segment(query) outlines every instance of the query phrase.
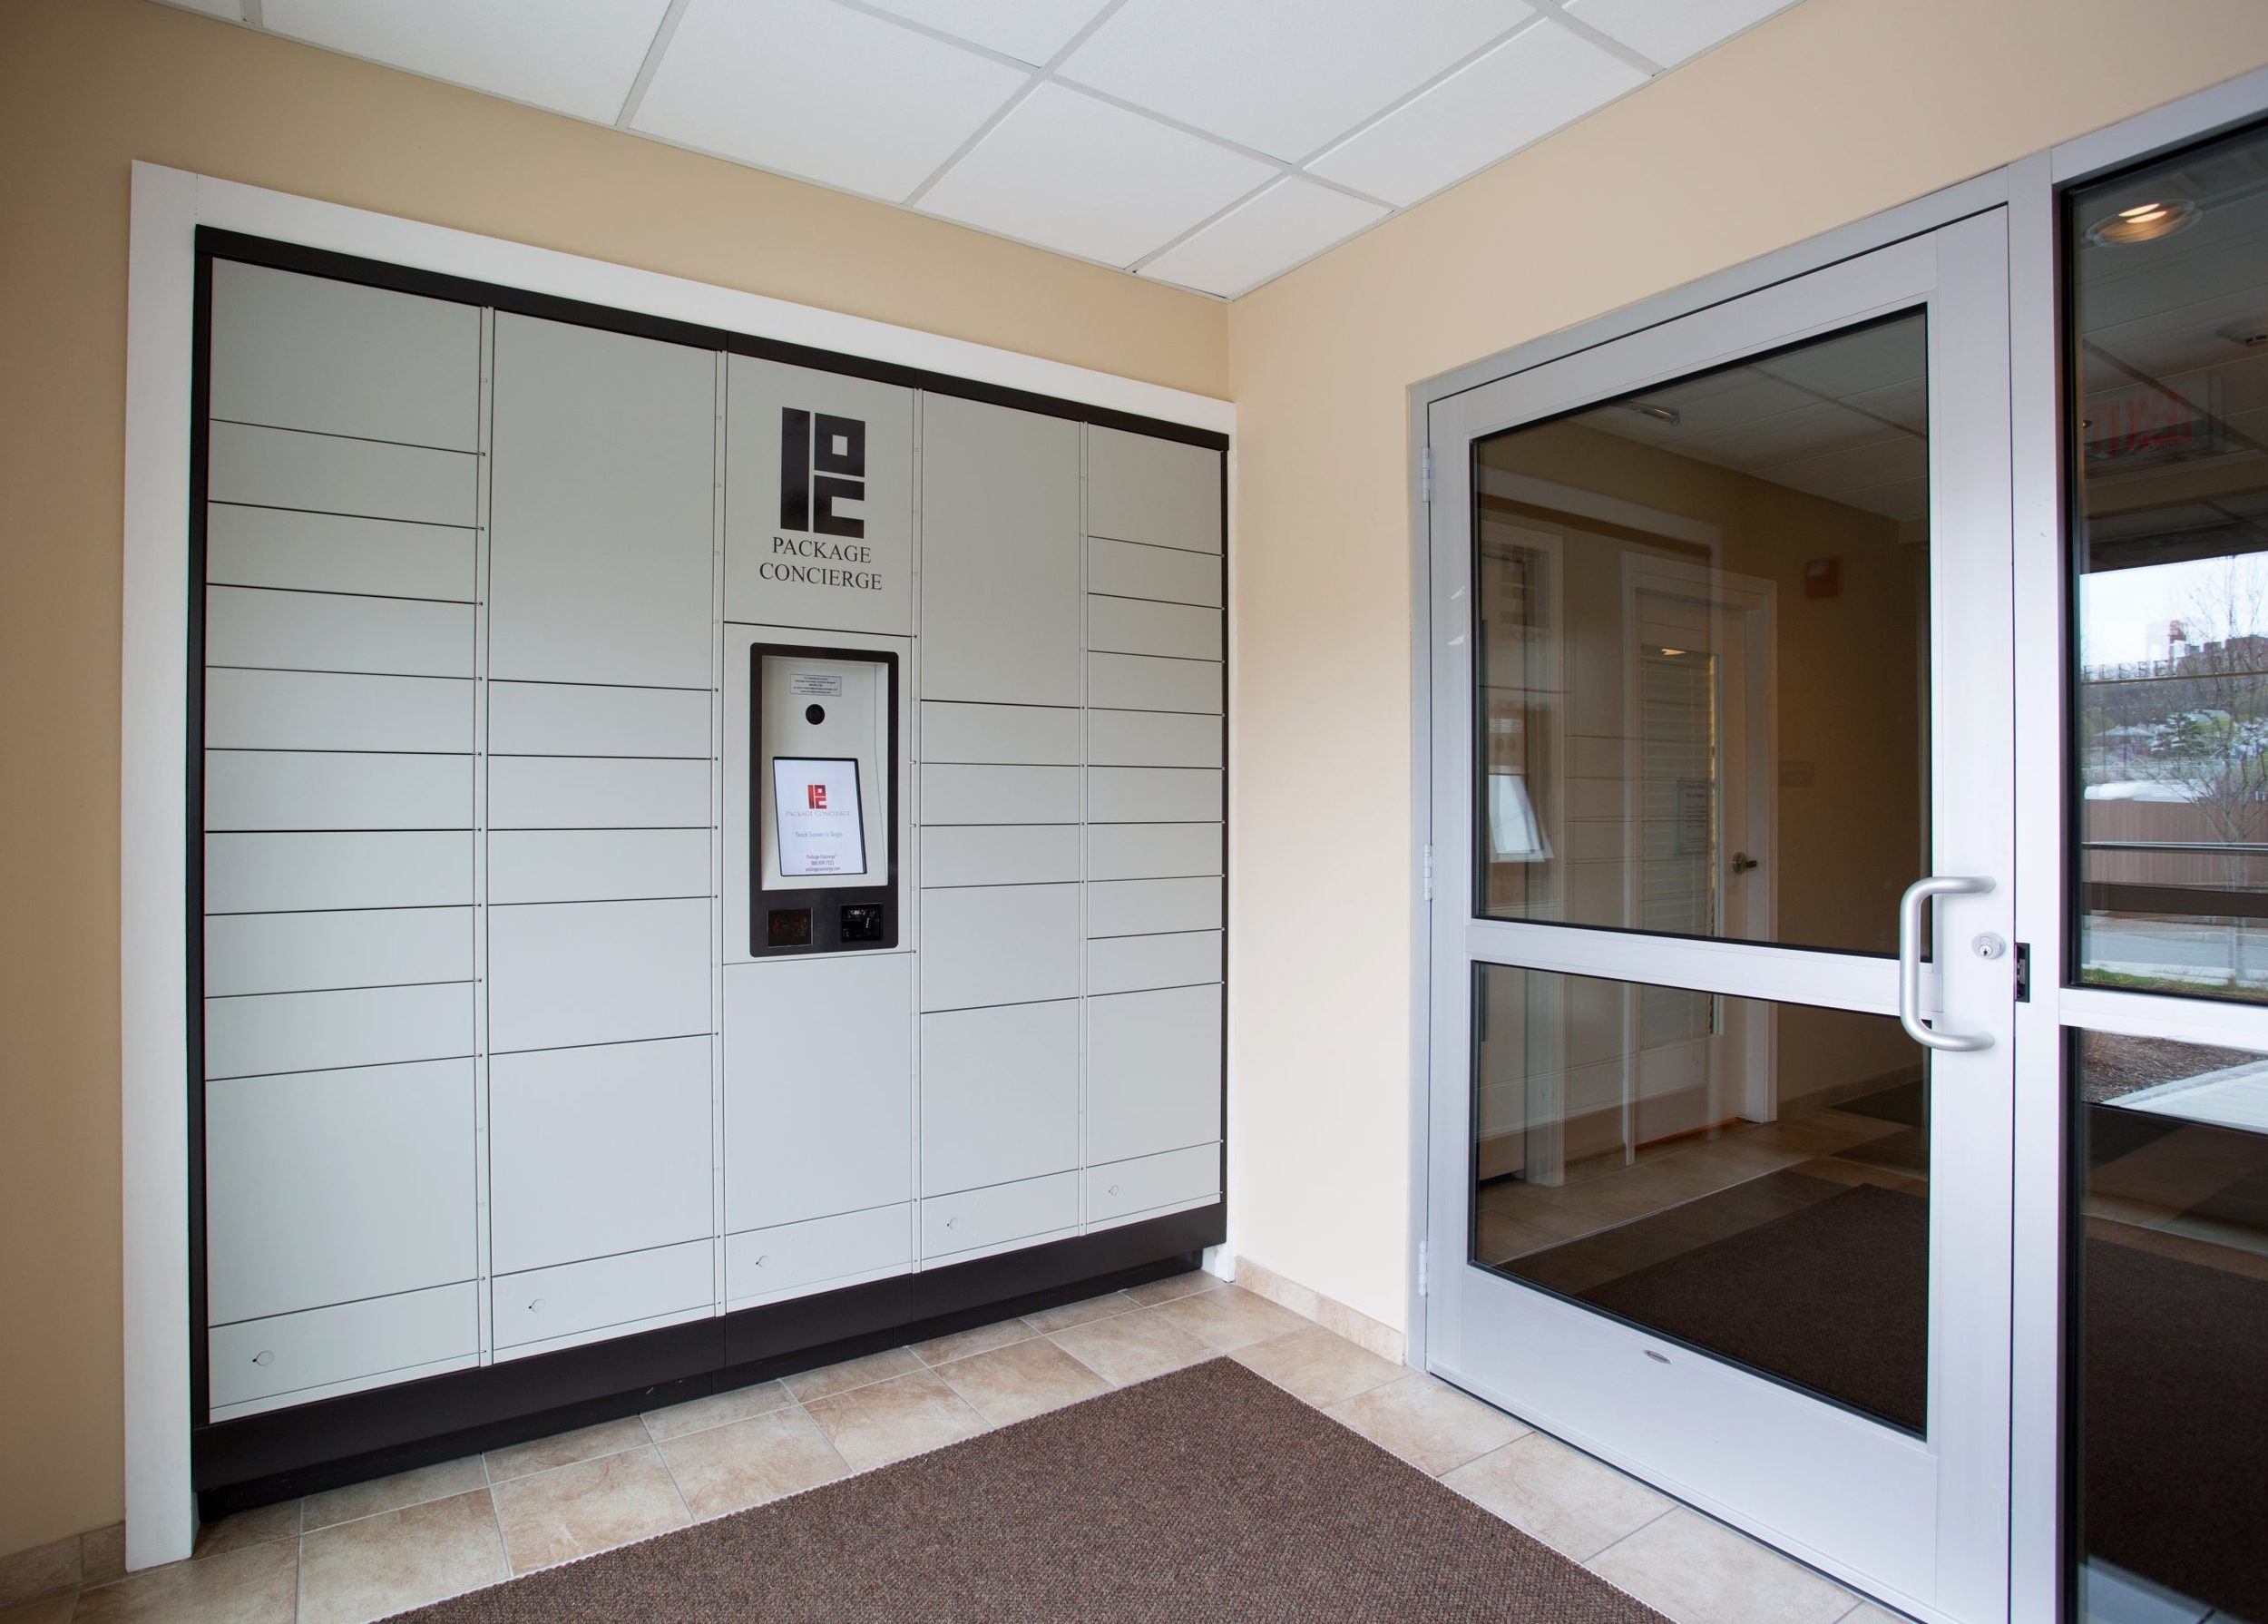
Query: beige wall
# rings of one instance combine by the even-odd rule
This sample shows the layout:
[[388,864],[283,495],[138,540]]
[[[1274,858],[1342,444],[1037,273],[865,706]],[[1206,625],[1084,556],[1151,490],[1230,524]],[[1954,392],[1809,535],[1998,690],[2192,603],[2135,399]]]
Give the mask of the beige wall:
[[7,0],[0,15],[0,1554],[116,1519],[122,1509],[117,850],[120,559],[129,164],[136,158],[738,288],[1216,395],[1225,394],[1224,306],[954,227],[133,0]]
[[1231,1172],[1243,1256],[1393,1326],[1405,1322],[1409,1179],[1410,555],[1405,386],[1419,380],[1902,201],[2268,62],[2268,6],[2243,0],[1804,0],[1789,13],[1466,183],[1231,306],[1232,388],[1240,425],[1235,778],[1239,831],[1232,883],[1235,1091]]

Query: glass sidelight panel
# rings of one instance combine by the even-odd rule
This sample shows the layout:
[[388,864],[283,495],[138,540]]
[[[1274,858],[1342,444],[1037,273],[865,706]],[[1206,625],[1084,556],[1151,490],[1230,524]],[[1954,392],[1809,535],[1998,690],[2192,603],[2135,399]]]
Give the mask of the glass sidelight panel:
[[2080,1617],[2110,1624],[2134,1619],[2249,1624],[2268,1620],[2268,1562],[2262,1559],[2262,1530],[2268,1527],[2268,1055],[2150,1038],[2074,1033],[2073,1074],[2082,1150],[2083,1239],[2077,1247],[2073,1335]]
[[[1898,895],[1928,868],[1929,489],[1926,318],[1915,311],[1475,441],[1477,912],[1487,916],[1882,953],[1892,951]],[[1646,1022],[1696,1030],[1690,999],[1654,998]]]
[[1471,1260],[1916,1432],[1925,1429],[1930,1221],[1929,1083],[1925,1052],[1889,1017],[1487,964],[1477,966]]
[[2074,193],[2068,201],[2066,257],[2071,280],[2073,557],[2078,657],[2074,700],[2078,976],[2092,984],[2254,1000],[2268,999],[2268,132],[2255,130]]

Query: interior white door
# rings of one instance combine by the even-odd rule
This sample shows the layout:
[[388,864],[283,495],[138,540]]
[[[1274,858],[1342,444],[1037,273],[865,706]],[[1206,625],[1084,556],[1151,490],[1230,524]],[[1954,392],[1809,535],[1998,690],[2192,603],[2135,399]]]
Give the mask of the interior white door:
[[2006,223],[1996,210],[1437,401],[1426,425],[1438,483],[1431,511],[1432,941],[1427,1358],[1434,1372],[1923,1618],[1980,1621],[2007,1613],[2012,965],[2011,554]]

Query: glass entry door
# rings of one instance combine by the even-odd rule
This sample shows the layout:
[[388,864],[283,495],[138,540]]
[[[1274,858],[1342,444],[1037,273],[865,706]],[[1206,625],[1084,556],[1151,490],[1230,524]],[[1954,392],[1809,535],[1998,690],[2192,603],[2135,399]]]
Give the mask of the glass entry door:
[[1924,1617],[1980,1620],[2006,1611],[2013,917],[2010,556],[2006,226],[1994,211],[1463,392],[1432,406],[1432,1009],[1427,1346],[1434,1372]]

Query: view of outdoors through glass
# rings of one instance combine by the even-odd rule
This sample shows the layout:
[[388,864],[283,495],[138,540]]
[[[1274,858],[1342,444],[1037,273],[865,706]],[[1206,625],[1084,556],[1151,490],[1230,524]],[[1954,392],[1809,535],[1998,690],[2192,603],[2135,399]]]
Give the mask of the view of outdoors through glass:
[[2268,142],[2256,136],[2221,144],[2077,195],[2069,237],[2074,320],[2072,373],[2079,396],[2071,452],[2079,670],[2074,705],[2081,895],[2078,973],[2095,984],[2256,999],[2268,994]]

